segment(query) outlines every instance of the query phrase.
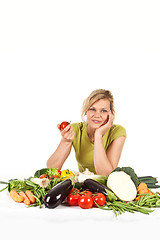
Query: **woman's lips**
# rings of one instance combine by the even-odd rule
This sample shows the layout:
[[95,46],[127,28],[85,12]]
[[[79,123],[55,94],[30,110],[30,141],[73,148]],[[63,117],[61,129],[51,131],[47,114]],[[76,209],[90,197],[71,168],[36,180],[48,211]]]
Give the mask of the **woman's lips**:
[[100,122],[102,121],[95,120],[91,120],[96,124],[102,123]]

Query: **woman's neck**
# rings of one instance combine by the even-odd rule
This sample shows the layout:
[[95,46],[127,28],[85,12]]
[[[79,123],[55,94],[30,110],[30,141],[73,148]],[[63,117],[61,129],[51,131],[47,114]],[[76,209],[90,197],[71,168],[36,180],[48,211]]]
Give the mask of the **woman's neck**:
[[95,130],[97,129],[90,128],[87,124],[87,133],[89,138],[90,138],[92,142],[94,142],[94,138]]

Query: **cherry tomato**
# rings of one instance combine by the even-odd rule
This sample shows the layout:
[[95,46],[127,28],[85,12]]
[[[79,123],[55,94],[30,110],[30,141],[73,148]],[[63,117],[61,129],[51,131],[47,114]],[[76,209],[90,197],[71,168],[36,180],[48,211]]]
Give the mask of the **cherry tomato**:
[[56,178],[60,178],[58,176],[54,175],[53,175],[48,178],[51,180],[52,180]]
[[81,195],[84,196],[92,196],[92,192],[88,190],[85,190],[81,192]]
[[85,195],[81,196],[80,196],[78,200],[78,205],[83,209],[88,209],[92,207],[93,205],[93,201],[92,197]]
[[75,193],[80,193],[80,190],[76,188],[72,188],[70,192],[70,193],[74,192]]
[[60,124],[60,129],[63,130],[66,126],[70,124],[71,123],[65,121]]
[[80,196],[80,194],[75,192],[76,193],[73,192],[71,193],[67,196],[67,201],[70,206],[78,206],[78,200]]
[[105,195],[101,193],[98,193],[94,196],[93,197],[94,202],[93,200],[93,206],[97,207],[98,206],[94,203],[96,202],[99,206],[103,206],[105,204],[106,200],[106,199]]
[[42,174],[40,177],[40,179],[44,178],[48,178],[48,175],[46,174]]
[[58,171],[59,175],[61,175],[61,171],[59,169]]

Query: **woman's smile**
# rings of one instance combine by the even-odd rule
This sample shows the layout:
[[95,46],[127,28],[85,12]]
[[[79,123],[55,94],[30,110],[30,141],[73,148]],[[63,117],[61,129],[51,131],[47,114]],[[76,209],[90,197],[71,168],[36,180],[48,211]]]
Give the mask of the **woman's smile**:
[[96,124],[100,124],[102,121],[94,119],[92,121]]
[[105,123],[107,122],[108,115],[110,110],[110,101],[109,103],[108,99],[102,99],[100,100],[95,102],[88,110],[86,114],[87,116],[87,123],[92,129],[96,129],[100,127]]

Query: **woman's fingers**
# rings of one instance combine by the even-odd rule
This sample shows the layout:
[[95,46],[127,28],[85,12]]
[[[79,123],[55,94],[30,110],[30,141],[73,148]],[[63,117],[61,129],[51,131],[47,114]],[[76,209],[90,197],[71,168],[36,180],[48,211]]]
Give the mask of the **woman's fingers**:
[[61,135],[63,138],[64,140],[65,138],[68,142],[69,139],[69,141],[73,141],[74,137],[74,132],[70,124],[66,126],[63,130],[61,130],[60,125],[61,124],[57,124],[57,126],[60,131]]
[[68,133],[67,134],[66,139],[68,140],[72,140],[73,142],[74,136],[74,132],[72,131]]
[[66,138],[67,138],[73,133],[73,129],[70,128],[70,129],[62,135]]
[[112,125],[113,119],[113,115],[110,110],[109,115],[109,121]]
[[60,124],[57,124],[58,129],[60,130]]
[[72,125],[68,125],[65,129],[61,131],[61,134],[64,139],[69,140],[73,140],[74,138],[74,132],[71,126]]

